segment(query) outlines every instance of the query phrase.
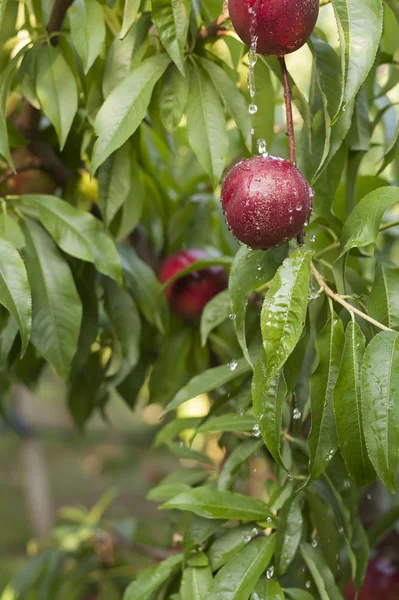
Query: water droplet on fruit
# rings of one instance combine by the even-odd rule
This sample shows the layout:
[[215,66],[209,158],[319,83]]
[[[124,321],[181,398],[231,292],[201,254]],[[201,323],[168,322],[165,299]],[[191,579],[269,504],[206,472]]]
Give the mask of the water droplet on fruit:
[[261,434],[260,429],[260,428],[259,424],[256,423],[253,427],[253,433],[254,437],[255,437],[259,438]]
[[293,412],[293,419],[295,420],[299,420],[301,418],[302,414],[299,408],[295,408]]
[[252,103],[249,106],[248,110],[251,115],[255,114],[257,112],[258,108],[256,104]]
[[238,365],[238,362],[235,360],[233,360],[227,364],[228,367],[232,372],[235,371]]
[[273,577],[274,573],[274,568],[275,567],[271,566],[267,569],[266,574],[267,579],[271,579]]

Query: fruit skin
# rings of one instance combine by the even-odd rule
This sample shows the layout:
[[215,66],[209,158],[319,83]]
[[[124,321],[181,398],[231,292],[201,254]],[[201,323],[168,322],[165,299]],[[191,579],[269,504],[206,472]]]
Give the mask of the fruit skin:
[[[319,9],[319,0],[228,0],[229,12],[232,23],[238,35],[247,45],[251,47],[251,26],[253,34],[258,37],[257,46],[257,53],[266,55],[270,54],[280,56],[293,52],[305,44],[311,35],[317,20]],[[249,9],[255,12],[250,14]]]
[[[399,596],[399,570],[386,558],[377,557],[369,561],[367,568],[365,580],[357,600],[377,600],[381,598],[381,600],[398,600]],[[346,589],[345,596],[346,600],[354,600],[356,596],[354,584],[350,582]]]
[[[57,187],[56,183],[48,173],[38,168],[32,168],[23,170],[13,177],[8,179],[1,192],[5,194],[13,195],[32,194],[53,194]],[[21,148],[13,152],[12,157],[17,170],[25,167],[31,163],[34,158],[27,148]]]
[[288,161],[279,158],[259,156],[244,160],[234,166],[225,178],[222,189],[221,202],[230,229],[235,237],[240,241],[255,249],[261,249],[265,250],[282,244],[300,234],[311,215],[314,192],[298,169]]
[[[227,287],[227,277],[224,269],[219,266],[213,266],[193,272],[175,281],[168,286],[165,293],[169,304],[172,310],[185,320],[191,321],[200,318],[205,305],[216,295]],[[160,279],[161,283],[165,283],[169,279],[198,260],[209,258],[207,254],[201,250],[195,249],[189,249],[180,251],[166,258],[161,266]]]

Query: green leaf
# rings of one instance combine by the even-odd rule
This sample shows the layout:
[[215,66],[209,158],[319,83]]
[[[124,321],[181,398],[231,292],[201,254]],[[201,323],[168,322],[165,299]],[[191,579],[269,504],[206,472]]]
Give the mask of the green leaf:
[[377,175],[383,172],[389,164],[391,164],[397,155],[399,144],[399,120],[398,122],[395,131],[389,144],[384,155],[382,163],[378,170]]
[[162,484],[158,485],[150,490],[146,496],[146,499],[155,501],[160,502],[166,502],[172,499],[182,493],[190,490],[190,486],[186,484],[182,483],[176,483],[174,484]]
[[230,294],[229,290],[224,290],[218,294],[207,303],[203,311],[201,318],[201,324],[200,328],[201,334],[202,345],[205,346],[210,332],[227,319],[231,313],[230,302]]
[[122,27],[119,36],[122,41],[126,36],[131,28],[136,18],[140,5],[140,0],[125,0],[124,12],[123,17]]
[[375,476],[374,470],[368,457],[365,443],[361,410],[361,394],[360,383],[361,369],[365,348],[365,339],[360,327],[356,322],[351,321],[346,328],[345,337],[345,343],[342,355],[341,362],[334,392],[334,407],[336,419],[337,431],[341,452],[349,473],[353,479],[360,484],[369,483],[374,480]]
[[23,223],[23,231],[27,242],[23,252],[25,260],[32,293],[32,300],[33,312],[31,341],[40,354],[52,365],[62,377],[67,377],[70,371],[72,361],[77,349],[82,313],[82,307],[70,269],[51,239],[39,225],[29,219]]
[[40,110],[40,104],[36,92],[36,77],[37,73],[36,60],[38,55],[41,51],[41,45],[34,45],[28,50],[24,56],[18,71],[18,78],[22,93],[29,103],[37,109]]
[[206,540],[220,529],[224,525],[225,521],[205,518],[194,515],[190,518],[186,531],[184,532],[183,547],[185,557],[187,557],[190,551]]
[[212,572],[210,567],[189,567],[184,570],[183,573],[180,590],[180,600],[207,600],[208,596],[208,591],[213,582]]
[[297,588],[288,588],[283,591],[293,600],[314,600],[314,597],[308,592],[304,590]]
[[233,557],[241,549],[253,539],[258,533],[258,529],[254,527],[251,525],[240,526],[229,529],[224,535],[216,539],[211,546],[208,552],[208,556],[212,570],[213,571],[217,571]]
[[[130,188],[125,198],[120,210],[116,215],[111,226],[111,230],[114,234],[115,239],[119,241],[125,240],[126,236],[130,235],[137,226],[141,218],[145,203],[144,203],[147,193],[144,187],[143,171],[141,169],[135,156],[130,155],[129,166],[130,170],[129,175]],[[115,196],[112,200],[113,207],[119,203]]]
[[341,600],[344,598],[335,583],[334,577],[331,571],[325,562],[321,554],[314,548],[311,545],[303,543],[301,546],[301,552],[306,564],[310,571],[320,596],[320,600]]
[[373,338],[366,350],[364,357],[361,376],[361,391],[364,432],[368,454],[371,461],[378,475],[392,493],[395,493],[395,480],[398,462],[399,433],[397,415],[396,402],[399,386],[399,334],[391,332],[382,332]]
[[148,321],[158,327],[160,332],[164,333],[163,317],[162,313],[165,306],[165,300],[161,290],[160,284],[151,268],[139,258],[135,252],[130,246],[124,245],[119,245],[119,251],[124,274],[128,281],[139,308]]
[[188,329],[183,329],[174,335],[165,337],[159,351],[158,357],[153,364],[149,385],[149,390],[151,402],[157,403],[163,406],[168,403],[187,381],[189,376],[187,372],[188,368],[190,353],[192,346],[192,338],[191,333]]
[[[242,135],[248,150],[251,150],[251,120],[248,111],[247,102],[235,84],[223,69],[216,63],[204,58],[199,58],[200,65],[204,68],[211,79],[221,98],[229,114],[234,120]],[[270,108],[270,94],[267,102]]]
[[16,220],[8,213],[4,210],[0,215],[0,234],[5,237],[19,250],[23,248],[25,244],[25,240],[21,229]]
[[284,574],[294,559],[300,543],[302,534],[303,522],[301,507],[301,499],[299,495],[294,495],[285,503],[279,515],[279,526],[276,535],[276,540],[275,563],[278,577]]
[[130,144],[126,143],[108,158],[99,171],[98,179],[99,187],[99,193],[98,202],[105,224],[109,226],[119,209],[126,201],[128,196],[131,191],[131,179],[132,165],[131,160],[132,150]]
[[255,425],[256,421],[253,415],[240,415],[235,413],[218,416],[210,418],[202,425],[197,429],[198,433],[232,432],[239,431],[248,432],[252,432]]
[[32,194],[20,196],[20,204],[22,209],[37,210],[41,221],[43,225],[54,239],[59,247],[66,253],[79,259],[93,263],[100,272],[121,283],[121,265],[116,248],[111,238],[106,234],[103,224],[89,213],[72,206],[65,201],[53,196]]
[[160,114],[161,121],[166,130],[170,132],[174,132],[180,123],[187,104],[189,88],[188,78],[182,75],[174,64],[165,74],[162,79],[159,102]]
[[308,291],[310,276],[311,253],[298,248],[287,258],[278,270],[269,289],[264,301],[261,314],[261,324],[263,343],[267,356],[265,381],[268,385],[276,376],[294,349],[301,336],[305,321],[308,301]]
[[245,495],[225,490],[219,490],[208,486],[204,486],[182,494],[160,507],[164,509],[171,509],[186,510],[203,517],[241,520],[246,521],[264,521],[268,519],[274,520],[274,516],[263,501],[257,498],[245,496]]
[[97,114],[94,125],[98,139],[95,144],[93,152],[91,169],[93,175],[100,165],[116,150],[123,145],[135,131],[145,116],[155,84],[165,71],[169,63],[168,57],[164,54],[159,54],[147,59],[127,76],[109,95]]
[[16,324],[13,318],[3,308],[4,315],[2,319],[2,324],[0,336],[0,370],[4,370],[8,368],[7,360],[10,352],[15,340],[18,333],[18,329]]
[[341,257],[352,248],[364,246],[375,242],[377,237],[382,218],[386,211],[399,201],[399,188],[386,186],[373,191],[362,199],[357,205],[346,221],[342,231],[341,242],[343,246],[340,256]]
[[152,595],[164,582],[168,580],[177,568],[182,562],[183,558],[183,554],[177,554],[168,558],[158,565],[152,568],[146,569],[139,574],[136,580],[129,585],[124,594],[123,600],[147,600],[152,597]]
[[[253,146],[252,153],[258,153],[257,142],[258,139],[265,139],[267,149],[271,147],[274,137],[276,95],[275,90],[270,72],[270,67],[260,57],[256,63],[254,76],[256,91],[256,104],[258,109],[252,117],[252,125],[254,132],[252,139]],[[292,80],[293,85],[292,94],[294,104],[297,98],[296,93],[298,89]],[[281,77],[280,66],[277,62],[278,72]]]
[[354,581],[357,590],[360,590],[364,581],[368,564],[370,551],[369,543],[367,534],[359,518],[355,517],[353,520],[353,533],[351,541],[351,546],[356,559],[356,573]]
[[177,437],[180,433],[189,429],[196,429],[203,419],[203,417],[189,417],[185,418],[178,418],[174,419],[166,425],[158,432],[156,436],[153,444],[155,448],[159,447],[161,445],[166,444],[170,442]]
[[251,370],[246,360],[242,359],[231,361],[229,364],[209,369],[191,379],[186,386],[181,389],[167,406],[165,410],[169,411],[174,409],[184,402],[202,393],[206,393],[224,385],[239,376],[246,374]]
[[77,86],[73,72],[66,61],[60,49],[47,43],[36,56],[36,67],[37,71],[36,82],[36,92],[43,111],[55,128],[59,141],[61,150],[63,148],[72,125],[78,106],[78,93]]
[[152,18],[158,32],[161,42],[176,65],[184,77],[185,74],[184,69],[184,54],[185,44],[188,32],[190,4],[188,0],[152,0]]
[[218,92],[209,77],[195,62],[191,67],[189,93],[187,107],[187,128],[189,142],[199,161],[212,180],[214,184],[218,183],[222,175],[228,150],[228,139],[226,129],[225,116]]
[[283,469],[287,470],[281,454],[281,429],[283,409],[287,394],[287,387],[282,369],[272,381],[268,381],[266,353],[261,347],[254,372],[252,384],[252,397],[254,412],[259,424],[261,435],[267,448],[275,460]]
[[337,380],[344,341],[344,333],[342,321],[333,312],[328,321],[316,339],[315,345],[318,357],[318,364],[310,379],[310,399],[312,419],[311,430],[307,439],[309,450],[309,476],[308,483],[318,477],[325,469],[337,450],[338,444],[333,404],[334,388]]
[[282,261],[286,256],[287,250],[285,246],[279,248],[266,251],[251,250],[246,246],[241,246],[235,256],[231,269],[229,279],[229,286],[231,297],[231,303],[232,315],[236,331],[238,341],[248,362],[252,365],[251,359],[247,348],[245,326],[245,319],[248,295],[255,290],[273,278]]
[[217,484],[218,488],[222,490],[230,487],[235,475],[244,462],[246,462],[261,446],[261,442],[258,440],[251,440],[241,443],[234,449],[224,463],[219,475]]
[[168,443],[168,449],[172,454],[178,458],[191,460],[210,465],[214,466],[213,460],[206,454],[197,451],[181,443]]
[[284,600],[285,596],[283,591],[279,583],[275,580],[270,579],[272,580],[266,580],[266,595],[265,600]]
[[25,265],[19,253],[11,243],[4,237],[0,236],[0,304],[4,306],[10,313],[17,325],[21,335],[21,356],[25,353],[31,335],[32,319],[32,305],[31,292]]
[[[11,156],[8,137],[6,107],[11,85],[14,77],[16,66],[14,61],[10,61],[1,74],[0,83],[0,155],[6,160],[13,172],[16,172],[14,164]],[[2,14],[0,10],[0,19],[2,18]]]
[[392,264],[386,262],[377,257],[376,261],[375,274],[373,283],[368,302],[368,314],[381,323],[392,329],[399,330],[399,269]]
[[208,598],[216,598],[219,600],[247,600],[254,589],[260,577],[267,567],[272,557],[275,546],[275,540],[273,536],[263,536],[252,541],[243,548],[224,565],[217,574],[213,584],[208,593]]
[[5,11],[7,4],[7,0],[1,0],[0,5],[0,31],[2,26],[2,25],[4,17]]
[[337,21],[340,43],[343,84],[340,106],[343,110],[354,99],[374,63],[382,33],[383,23],[383,9],[382,2],[371,0],[364,0],[360,3],[356,0],[331,0]]
[[[104,298],[104,308],[107,313],[119,344],[122,360],[118,370],[113,376],[111,382],[113,386],[119,385],[137,364],[140,357],[141,325],[140,315],[132,298],[125,290],[121,290],[117,284],[110,279],[103,280]],[[115,347],[112,354],[115,355]]]
[[104,9],[100,3],[95,0],[75,0],[69,10],[69,17],[72,41],[82,61],[85,74],[88,72],[96,59],[101,53],[103,49],[106,34]]

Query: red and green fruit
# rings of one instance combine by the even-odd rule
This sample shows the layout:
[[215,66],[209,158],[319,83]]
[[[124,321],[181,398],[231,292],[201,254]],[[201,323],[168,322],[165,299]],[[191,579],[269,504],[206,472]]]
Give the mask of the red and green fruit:
[[[180,278],[170,284],[166,290],[166,296],[169,304],[172,310],[181,317],[186,320],[194,320],[200,317],[205,306],[213,297],[226,288],[227,284],[227,278],[225,270],[219,266],[212,266],[191,273]],[[180,251],[166,258],[161,266],[160,279],[161,283],[165,283],[169,279],[188,267],[198,260],[210,258],[204,251],[196,249],[189,249]]]
[[[370,560],[367,569],[365,580],[358,596],[358,600],[398,600],[399,596],[399,570],[386,558],[381,557]],[[347,587],[345,596],[347,600],[354,600],[356,597],[356,591],[352,582]]]
[[229,228],[235,237],[240,241],[255,249],[267,249],[281,245],[301,233],[311,215],[314,192],[301,173],[292,163],[279,158],[258,156],[240,162],[233,167],[224,180],[221,199],[222,207],[226,217]]
[[319,9],[319,0],[229,0],[229,12],[232,24],[240,37],[249,47],[257,37],[257,50],[258,54],[283,56],[297,50],[307,42],[313,30],[317,20]]

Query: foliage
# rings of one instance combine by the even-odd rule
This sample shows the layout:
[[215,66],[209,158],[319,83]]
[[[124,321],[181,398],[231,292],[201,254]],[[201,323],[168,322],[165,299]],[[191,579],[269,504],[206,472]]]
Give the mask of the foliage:
[[[0,149],[1,161],[0,270],[2,411],[7,411],[9,389],[16,381],[34,388],[47,364],[69,383],[69,410],[80,429],[97,410],[106,417],[108,401],[116,393],[133,409],[141,392],[164,407],[164,424],[155,441],[196,466],[176,472],[150,493],[170,511],[174,530],[183,536],[179,551],[133,580],[129,571],[113,574],[127,562],[95,551],[98,521],[80,513],[68,513],[80,526],[54,533],[59,547],[39,554],[3,595],[2,600],[37,598],[97,598],[133,600],[218,600],[340,598],[350,578],[361,588],[368,556],[367,534],[358,516],[358,505],[367,484],[379,477],[393,494],[396,488],[399,438],[398,237],[398,95],[399,19],[394,0],[334,0],[322,3],[320,19],[308,46],[288,60],[295,107],[298,165],[315,189],[314,211],[304,246],[296,250],[294,242],[265,252],[239,247],[228,231],[219,205],[220,179],[230,164],[257,151],[257,139],[266,139],[270,154],[287,156],[281,76],[275,57],[259,57],[255,67],[258,109],[252,120],[248,112],[248,52],[229,27],[218,0],[176,0],[74,0],[65,16],[67,2],[0,0]],[[192,246],[206,250],[211,260],[194,264],[179,275],[220,263],[229,271],[229,288],[210,301],[199,323],[184,323],[169,311],[158,276],[161,257]],[[56,194],[9,195],[8,183],[15,177],[14,152],[22,148],[31,151],[20,171],[46,170],[58,185]],[[212,401],[209,414],[183,419],[175,413],[188,399],[208,393]],[[247,481],[255,458],[267,467],[260,497],[248,497]],[[224,459],[207,451],[206,443],[215,433]],[[116,534],[113,528],[109,543],[134,539],[134,531]]]

